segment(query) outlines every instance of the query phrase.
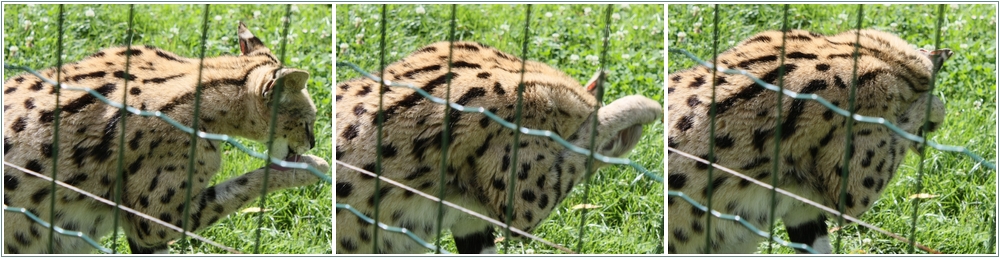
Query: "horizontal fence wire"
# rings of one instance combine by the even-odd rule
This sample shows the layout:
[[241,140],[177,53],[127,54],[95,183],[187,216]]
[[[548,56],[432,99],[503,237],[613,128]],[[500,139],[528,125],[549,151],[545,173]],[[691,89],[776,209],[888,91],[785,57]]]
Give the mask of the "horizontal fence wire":
[[[553,131],[532,129],[524,127],[519,127],[515,124],[507,121],[483,107],[468,107],[433,96],[420,88],[410,84],[402,84],[383,79],[367,72],[351,62],[337,62],[337,67],[347,67],[359,73],[363,76],[385,86],[407,88],[413,90],[430,101],[438,104],[447,105],[456,110],[469,113],[481,113],[508,129],[517,130],[521,133],[529,135],[547,137],[557,142],[572,151],[584,155],[591,155],[591,152],[587,149],[576,146],[567,141]],[[441,203],[499,226],[506,228],[506,224],[477,213],[446,201],[440,200],[436,197],[424,193],[383,177],[377,177],[382,180],[420,195],[430,200]],[[629,159],[608,157],[595,152],[593,158],[609,164],[627,165],[639,171],[641,175],[659,183],[663,183],[663,177],[651,172],[641,165]],[[406,234],[416,242],[432,250],[440,250],[411,233],[408,229],[391,227],[379,222],[378,225],[384,229],[389,228],[394,232]],[[511,226],[510,230],[523,236],[549,245],[567,253],[574,254],[572,250],[547,241]],[[342,162],[335,161],[339,164],[362,173],[369,173],[375,178],[375,174]],[[346,209],[357,215],[360,215],[358,211],[346,204],[336,203],[337,209]],[[374,224],[377,223],[366,216],[358,216],[368,223]]]
[[[48,84],[55,85],[60,89],[86,92],[98,99],[105,104],[120,109],[124,109],[133,114],[148,117],[157,117],[185,133],[197,135],[199,138],[226,142],[243,152],[255,158],[267,160],[272,164],[287,168],[307,170],[325,182],[332,184],[332,177],[306,163],[281,160],[250,149],[232,137],[224,134],[214,134],[195,130],[180,123],[159,111],[152,111],[142,110],[110,100],[93,89],[76,87],[56,82],[43,76],[30,67],[4,64],[5,69],[22,70],[32,74]],[[48,223],[20,207],[10,207],[4,206],[5,211],[22,213],[36,222],[61,234],[70,235],[59,231],[73,233],[101,252],[113,253],[113,251],[97,244],[93,239],[80,232],[65,231]],[[227,251],[238,254],[242,252],[217,243],[168,223],[121,205],[121,209],[182,233],[185,235]],[[4,165],[16,168],[24,172],[53,182],[61,186],[86,195],[94,199],[113,206],[118,205],[113,201],[107,200],[57,180],[17,166],[4,161]]]
[[[810,100],[816,101],[841,116],[848,117],[860,122],[880,124],[888,128],[899,135],[909,140],[929,146],[941,151],[962,153],[991,170],[996,170],[995,164],[961,146],[955,146],[943,145],[929,140],[925,141],[922,137],[904,131],[884,118],[878,117],[870,117],[856,114],[852,116],[849,112],[834,105],[827,100],[816,94],[809,93],[805,94],[788,90],[766,82],[756,77],[744,70],[724,68],[717,67],[701,59],[684,49],[670,48],[669,53],[681,54],[703,66],[727,74],[743,75],[752,80],[759,86],[771,91],[779,92],[795,99]],[[668,147],[668,151],[680,154],[686,157],[711,166],[759,185],[803,202],[850,221],[892,237],[904,242],[911,243],[916,247],[930,253],[939,254],[940,252],[907,239],[898,235],[864,222],[854,217],[843,214],[835,209],[827,207],[781,189],[756,180],[743,174],[709,161],[701,159],[693,155]],[[696,208],[710,213],[718,218],[737,222],[756,234],[769,239],[783,246],[802,249],[812,253],[816,252],[807,245],[802,243],[792,243],[776,238],[768,232],[760,230],[748,223],[737,215],[725,214],[713,210],[708,211],[707,207],[692,199],[682,192],[674,191],[668,191],[668,196],[681,198]]]

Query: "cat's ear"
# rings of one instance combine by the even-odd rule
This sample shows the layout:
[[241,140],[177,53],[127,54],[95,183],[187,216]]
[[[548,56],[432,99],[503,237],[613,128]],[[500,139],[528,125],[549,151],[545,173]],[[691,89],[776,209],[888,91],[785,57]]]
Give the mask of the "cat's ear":
[[270,51],[263,43],[260,39],[255,36],[246,26],[241,20],[238,27],[238,41],[241,52],[241,55],[250,55],[257,52],[265,52],[269,53]]
[[278,83],[282,83],[284,94],[288,94],[300,91],[305,88],[307,81],[308,83],[309,73],[303,70],[288,68],[283,68],[276,73],[276,77],[268,82],[262,90],[262,94],[264,98],[270,100],[271,96],[273,96]]
[[[591,79],[587,82],[585,86],[587,90],[591,95],[596,96],[598,90],[603,90],[598,88],[598,83],[606,83],[606,71],[600,70],[593,75]],[[602,88],[604,87],[599,87]]]
[[932,72],[937,73],[935,72],[939,71],[945,61],[946,61],[954,54],[952,50],[945,48],[931,51],[921,48],[917,50],[922,54],[926,56],[931,60],[933,64],[933,68]]

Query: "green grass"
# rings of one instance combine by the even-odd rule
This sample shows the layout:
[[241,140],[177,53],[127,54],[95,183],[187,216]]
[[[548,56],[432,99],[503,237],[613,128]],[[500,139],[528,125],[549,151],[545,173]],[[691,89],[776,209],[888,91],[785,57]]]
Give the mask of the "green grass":
[[[271,210],[263,214],[262,224],[258,220],[259,213],[236,212],[197,234],[245,253],[252,253],[259,244],[259,253],[332,253],[331,188],[329,182],[276,192],[268,195],[266,208]],[[284,64],[309,71],[312,77],[308,86],[318,110],[315,132],[317,145],[309,154],[332,158],[331,147],[332,124],[331,105],[331,5],[297,5],[293,10]],[[42,69],[56,65],[58,8],[54,5],[4,5],[4,63]],[[153,45],[180,55],[197,58],[201,44],[204,5],[136,5],[134,15],[134,32],[133,45]],[[79,60],[103,48],[126,44],[129,5],[65,5],[63,44],[64,63]],[[205,55],[209,57],[224,54],[238,54],[239,50],[236,40],[236,22],[242,20],[278,56],[280,35],[283,27],[281,19],[286,10],[284,5],[211,5]],[[263,162],[225,144],[224,165],[213,184],[263,166]],[[174,253],[222,253],[226,251],[198,241],[189,240],[190,246],[177,243],[170,245]],[[110,235],[99,242],[106,246],[128,254],[128,246],[121,234],[117,243],[112,243]],[[245,145],[258,152],[266,152],[262,145],[243,140]],[[22,72],[4,70],[5,79]],[[261,237],[259,243],[256,236],[259,228]],[[88,10],[93,10],[93,16],[88,16]]]
[[[663,185],[626,166],[610,166],[599,171],[591,179],[588,203],[601,207],[589,211],[584,225],[584,253],[662,253]],[[613,5],[613,12],[621,19],[612,21],[610,45],[607,54],[607,66],[610,71],[605,98],[606,103],[623,96],[637,94],[663,101],[663,5]],[[601,56],[605,5],[533,5],[532,9],[527,59],[544,62],[560,69],[582,82],[587,81],[600,65],[587,61],[587,56]],[[420,47],[433,42],[448,40],[451,11],[451,5],[389,5],[386,35],[386,63],[397,61]],[[525,5],[458,5],[457,10],[455,40],[476,41],[493,46],[507,53],[520,56],[525,22]],[[351,62],[368,71],[379,70],[380,5],[336,5],[337,35],[335,43],[338,61]],[[566,200],[532,233],[550,241],[576,250],[580,234],[581,212],[570,208],[583,203],[584,187],[579,184]],[[663,176],[663,124],[658,122],[647,127],[641,142],[629,157],[654,173]],[[501,253],[508,244],[508,253],[557,253],[561,252],[537,241],[506,241],[497,247]],[[357,72],[337,68],[337,80],[341,81],[360,76]],[[448,236],[442,243],[449,251],[456,251]],[[426,12],[419,15],[418,8]]]
[[[919,193],[935,195],[919,202],[915,240],[939,252],[963,254],[997,252],[988,245],[994,237],[996,197],[996,172],[979,165],[965,155],[928,149],[923,165],[923,188],[918,192],[918,169],[920,158],[915,154],[908,155],[880,199],[860,219],[879,227],[906,237],[911,237],[914,203],[910,196]],[[996,154],[996,18],[994,5],[948,5],[945,9],[941,48],[951,48],[956,53],[944,66],[938,78],[934,93],[946,103],[947,113],[945,122],[938,131],[929,135],[931,140],[940,144],[962,146],[994,163]],[[933,49],[938,7],[934,5],[865,5],[862,27],[878,29],[895,33],[913,45]],[[668,47],[685,49],[705,60],[712,58],[713,7],[709,5],[669,5],[668,10]],[[783,5],[722,5],[719,17],[719,52],[728,49],[736,43],[758,32],[781,28]],[[787,27],[831,34],[855,28],[857,20],[857,5],[791,5]],[[851,223],[835,233],[842,241],[841,253],[908,253],[909,244]],[[678,53],[668,59],[670,73],[692,67],[694,62]],[[779,248],[775,252],[792,253],[791,248]],[[686,36],[682,39],[677,35],[683,32]],[[787,239],[783,232],[779,232],[783,239]]]

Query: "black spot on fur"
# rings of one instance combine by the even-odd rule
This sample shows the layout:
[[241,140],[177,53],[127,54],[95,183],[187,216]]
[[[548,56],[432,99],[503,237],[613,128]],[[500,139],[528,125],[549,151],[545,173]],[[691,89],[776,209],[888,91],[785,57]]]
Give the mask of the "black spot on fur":
[[720,149],[724,149],[732,147],[734,144],[734,139],[727,134],[722,136],[717,136],[715,142],[714,142],[716,147]]
[[677,122],[676,127],[678,129],[682,132],[684,132],[693,127],[693,117],[692,115],[688,115],[683,117]]
[[695,107],[702,103],[698,98],[698,95],[694,94],[696,95],[691,95],[687,100],[687,105],[690,107]]
[[688,86],[691,88],[697,88],[703,85],[704,85],[705,81],[704,76],[697,76]]
[[4,186],[5,190],[12,191],[17,189],[19,185],[19,180],[17,177],[10,175],[4,174]]
[[132,74],[127,74],[123,71],[117,71],[113,73],[115,77],[125,79],[129,81],[133,81],[137,78]]
[[[159,84],[167,81],[170,80],[184,76],[184,74],[176,74],[178,75],[174,75],[165,77],[146,79],[141,80],[144,84],[153,83]],[[132,93],[132,95],[138,95],[138,93],[137,88],[132,88],[130,93]]]
[[687,181],[687,176],[684,174],[676,173],[678,174],[670,174],[668,177],[668,184],[671,190],[672,189],[677,190],[682,189],[685,185]]
[[357,137],[358,135],[358,126],[355,124],[351,124],[342,134],[342,136],[346,138],[347,140],[351,140]]
[[42,187],[44,188],[39,188],[38,190],[31,194],[31,201],[36,204],[40,204],[46,197],[48,197],[52,190],[48,187]]
[[751,65],[759,63],[764,63],[776,61],[779,59],[776,55],[766,55],[768,56],[764,56],[756,58],[745,60],[737,64],[737,67],[741,68],[745,70],[749,70]]
[[18,117],[11,126],[11,128],[14,132],[18,133],[25,130],[26,128],[26,122],[24,118],[25,117]]
[[[107,75],[107,73],[103,71],[98,71],[94,72],[85,74],[81,74],[68,78],[72,81],[77,82],[81,80],[92,78],[101,78]],[[39,81],[39,86],[41,82],[42,81]]]
[[788,59],[816,59],[818,55],[808,53],[796,52],[792,52],[787,54]]

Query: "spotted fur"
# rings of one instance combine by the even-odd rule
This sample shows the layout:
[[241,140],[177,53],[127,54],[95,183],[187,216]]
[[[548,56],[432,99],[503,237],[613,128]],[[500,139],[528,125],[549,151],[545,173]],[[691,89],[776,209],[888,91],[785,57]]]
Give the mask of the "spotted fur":
[[[382,145],[377,145],[376,120],[379,101],[379,84],[369,79],[361,78],[337,84],[337,160],[375,172],[376,150],[381,148],[383,157],[382,175],[434,196],[443,186],[446,200],[504,222],[508,189],[514,188],[512,226],[529,232],[545,219],[577,183],[584,179],[586,156],[574,153],[546,137],[521,135],[520,142],[513,143],[513,131],[479,113],[443,112],[444,105],[434,104],[411,89],[384,87],[384,126]],[[400,61],[386,67],[384,77],[391,82],[412,84],[438,97],[444,97],[448,84],[448,55],[451,48],[451,101],[469,107],[482,107],[509,121],[514,121],[517,86],[521,79],[522,59],[475,42],[440,42],[425,47]],[[578,146],[588,148],[594,121],[591,117],[599,104],[593,95],[573,79],[562,72],[542,63],[529,61],[523,63],[525,87],[522,122],[524,127],[551,131]],[[337,165],[336,201],[350,205],[370,217],[374,217],[374,193],[378,190],[381,202],[378,220],[389,225],[407,228],[423,239],[430,240],[436,235],[437,203],[385,183],[376,190],[375,179]],[[642,96],[628,96],[601,108],[597,115],[597,145],[601,154],[616,157],[624,155],[634,147],[642,133],[642,126],[662,118],[662,105]],[[337,253],[414,253],[428,251],[404,235],[382,231],[373,239],[375,227],[351,214],[337,209]],[[451,230],[460,253],[494,253],[493,225],[446,207],[442,227]],[[446,185],[438,185],[441,171],[441,143],[444,136],[449,140],[448,162],[444,167]],[[508,185],[510,168],[515,170],[516,184]],[[446,115],[450,124],[448,134],[442,132]],[[512,158],[514,143],[519,145],[517,160]]]
[[[4,161],[48,176],[57,165],[57,179],[108,200],[115,200],[115,185],[123,183],[121,204],[177,226],[182,225],[186,191],[190,189],[192,194],[186,230],[199,230],[221,219],[260,195],[265,173],[261,168],[212,186],[207,185],[221,166],[222,145],[220,141],[202,139],[192,142],[190,135],[157,118],[129,114],[122,116],[117,109],[82,91],[61,90],[58,149],[52,145],[56,105],[55,87],[28,73],[9,78],[3,85]],[[307,72],[282,66],[268,48],[241,23],[237,29],[242,55],[205,58],[201,74],[202,98],[197,129],[205,132],[238,136],[262,142],[268,139],[271,102],[280,101],[272,156],[296,158],[325,172],[330,167],[322,158],[301,154],[314,147],[313,125],[316,110],[306,89]],[[135,46],[104,49],[78,62],[63,65],[58,75],[54,68],[40,71],[41,75],[73,87],[88,88],[120,104],[126,96],[128,105],[144,110],[159,111],[184,125],[191,126],[201,60],[182,57],[151,46]],[[54,224],[64,229],[82,232],[95,240],[112,232],[114,220],[113,207],[62,187],[50,192],[50,183],[4,165],[4,205],[22,207],[46,220],[54,213]],[[19,213],[4,212],[4,253],[49,253],[48,230]],[[167,252],[169,241],[179,238],[181,233],[123,211],[119,218],[133,253]],[[319,180],[308,171],[297,169],[271,169],[268,180],[268,191],[312,184]],[[83,253],[93,251],[81,238],[56,235],[53,244],[55,253]],[[122,182],[117,176],[118,152],[124,152]],[[187,182],[190,159],[194,161],[193,181]],[[278,78],[285,84],[282,94],[274,90]],[[55,210],[49,209],[49,198],[56,198]],[[123,129],[126,145],[117,144]],[[197,151],[190,157],[192,143]],[[125,72],[126,58],[130,68]]]
[[[781,121],[777,120],[777,93],[763,88],[744,76],[718,73],[715,78],[708,67],[699,66],[668,75],[669,147],[707,159],[710,147],[715,149],[715,162],[766,183],[772,182],[772,162],[779,162],[777,186],[827,206],[836,208],[840,204],[841,172],[846,150],[850,158],[846,197],[843,204],[847,215],[858,216],[871,207],[892,178],[907,150],[918,146],[881,125],[855,122],[850,132],[846,131],[846,119],[814,101],[798,100],[782,95]],[[933,131],[943,120],[945,110],[942,101],[930,94],[932,75],[951,51],[939,51],[942,55],[914,49],[895,35],[873,30],[861,30],[857,71],[856,111],[860,115],[883,118],[910,133],[919,134],[925,117]],[[783,32],[770,30],[753,36],[717,57],[718,66],[744,70],[768,83],[783,83],[786,90],[819,95],[842,109],[848,109],[857,33],[853,31],[827,36],[800,30],[791,30],[784,34],[785,53],[781,56]],[[668,183],[670,191],[681,191],[702,204],[707,203],[708,187],[712,187],[713,209],[724,213],[733,214],[761,229],[767,229],[770,222],[771,191],[717,169],[712,178],[707,177],[707,165],[671,152],[669,156]],[[753,253],[762,239],[736,222],[713,219],[710,233],[705,225],[708,214],[675,197],[669,197],[668,253]],[[827,235],[826,214],[813,207],[779,194],[773,215],[783,221],[792,241],[807,244],[819,252],[832,252]],[[712,84],[717,84],[715,138],[709,135]],[[780,144],[779,157],[774,156],[775,140]],[[932,107],[929,118],[924,115],[929,101]],[[854,141],[846,148],[848,132]],[[712,235],[708,244],[705,240],[705,233]],[[780,137],[774,134],[780,128]]]

